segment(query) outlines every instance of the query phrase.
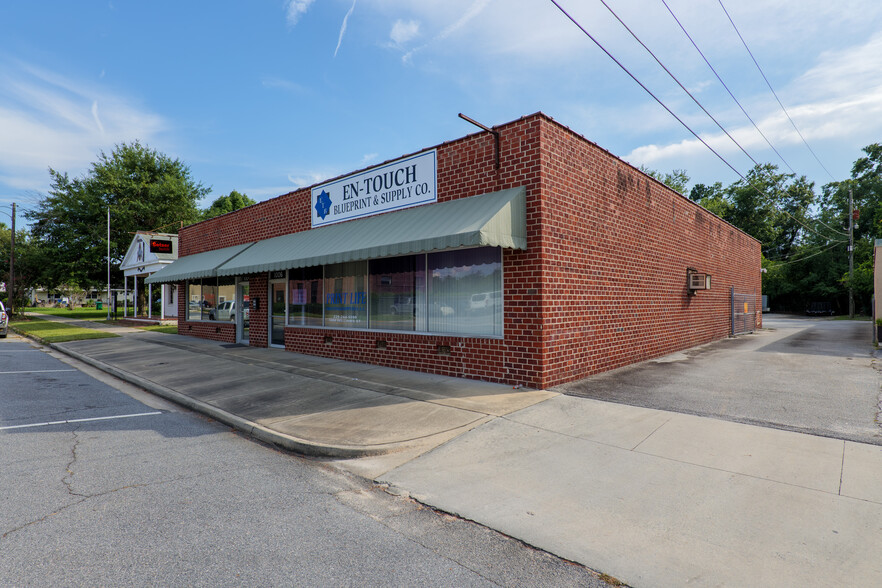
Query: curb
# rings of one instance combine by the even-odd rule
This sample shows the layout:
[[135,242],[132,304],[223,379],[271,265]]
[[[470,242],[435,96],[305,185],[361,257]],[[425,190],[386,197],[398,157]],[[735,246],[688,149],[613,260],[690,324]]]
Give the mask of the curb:
[[256,439],[306,456],[330,458],[347,459],[381,455],[403,450],[407,447],[406,442],[379,445],[370,447],[329,445],[310,441],[284,434],[218,408],[105,363],[54,343],[42,343],[47,346],[158,396],[190,409],[208,416]]

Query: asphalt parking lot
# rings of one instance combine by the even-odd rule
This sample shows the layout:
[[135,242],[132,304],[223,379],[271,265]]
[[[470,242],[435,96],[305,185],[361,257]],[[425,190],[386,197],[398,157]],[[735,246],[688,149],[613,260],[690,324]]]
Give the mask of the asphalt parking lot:
[[624,368],[552,389],[573,396],[722,419],[878,445],[882,445],[882,428],[879,423],[880,403],[880,382],[872,341],[871,322],[805,318],[780,315],[765,315],[762,330]]

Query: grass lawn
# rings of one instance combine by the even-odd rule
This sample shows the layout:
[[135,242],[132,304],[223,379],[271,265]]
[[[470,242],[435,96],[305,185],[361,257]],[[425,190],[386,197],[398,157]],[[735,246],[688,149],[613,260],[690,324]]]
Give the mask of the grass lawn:
[[30,317],[26,319],[15,319],[10,324],[11,329],[17,332],[34,337],[44,342],[53,343],[89,339],[117,337],[119,336],[89,328],[79,327],[59,322]]
[[[87,307],[70,310],[66,308],[42,307],[29,307],[24,309],[25,312],[32,312],[42,314],[65,317],[80,320],[106,320],[107,316],[107,309],[99,310]],[[119,309],[118,314],[122,311]]]
[[158,332],[172,334],[178,334],[178,329],[177,325],[148,325],[150,326],[136,327],[142,330]]

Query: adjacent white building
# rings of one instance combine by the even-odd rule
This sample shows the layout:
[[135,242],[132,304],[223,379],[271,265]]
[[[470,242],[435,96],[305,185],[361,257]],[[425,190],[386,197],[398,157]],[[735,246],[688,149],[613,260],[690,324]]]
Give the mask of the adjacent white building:
[[[125,299],[128,299],[129,289],[129,279],[131,276],[135,302],[138,298],[139,282],[175,261],[178,257],[178,236],[174,234],[157,233],[138,231],[135,235],[119,267],[124,272],[124,285]],[[178,316],[178,309],[176,284],[162,284],[160,292],[160,319]],[[153,289],[147,286],[148,302],[148,317],[153,318]],[[124,306],[124,317],[128,317],[128,307]]]

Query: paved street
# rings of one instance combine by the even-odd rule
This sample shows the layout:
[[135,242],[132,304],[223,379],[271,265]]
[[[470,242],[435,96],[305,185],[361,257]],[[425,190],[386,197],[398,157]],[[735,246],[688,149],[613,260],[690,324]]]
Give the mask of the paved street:
[[[245,434],[326,457],[322,463],[275,452],[216,423],[128,389],[136,402],[84,386],[82,394],[60,385],[58,399],[35,400],[44,387],[18,391],[31,380],[54,385],[73,373],[31,362],[33,352],[4,347],[12,402],[3,404],[2,426],[147,411],[161,414],[0,431],[0,471],[12,473],[0,489],[19,500],[0,547],[34,566],[15,571],[46,570],[45,557],[32,561],[38,545],[50,545],[78,571],[95,544],[106,561],[118,541],[126,549],[120,583],[135,583],[128,574],[158,554],[160,579],[200,584],[197,561],[206,562],[216,583],[235,583],[232,568],[252,582],[275,577],[265,553],[282,562],[283,575],[301,583],[421,583],[569,584],[596,581],[583,567],[558,567],[561,562],[458,519],[438,515],[420,503],[476,522],[553,554],[600,571],[636,587],[882,585],[882,452],[876,422],[880,385],[867,323],[769,316],[764,331],[692,349],[550,391],[534,391],[300,355],[276,349],[245,348],[177,335],[131,332],[120,339],[72,342],[55,346],[106,371],[235,425]],[[32,492],[19,481],[35,471],[44,483]],[[393,498],[362,479],[373,480],[401,498]]]
[[437,513],[406,499],[389,495],[363,479],[259,444],[217,423],[132,389],[135,398],[99,381],[13,335],[0,343],[0,585],[136,586],[153,585],[227,586],[232,585],[534,586],[604,585],[595,574],[473,524]]
[[882,444],[882,429],[879,425],[880,384],[873,354],[872,323],[774,315],[766,315],[762,332],[717,342],[653,361],[646,362],[555,388],[558,392],[581,397],[754,424],[867,443]]

